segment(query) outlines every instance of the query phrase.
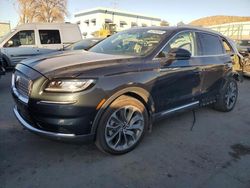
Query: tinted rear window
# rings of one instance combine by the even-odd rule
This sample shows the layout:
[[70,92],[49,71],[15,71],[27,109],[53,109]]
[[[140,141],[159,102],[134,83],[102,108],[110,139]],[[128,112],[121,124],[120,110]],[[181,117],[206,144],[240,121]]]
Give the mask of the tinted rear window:
[[213,55],[224,54],[223,46],[222,45],[220,40],[217,36],[204,33],[199,33],[199,36],[201,44],[201,53],[200,51],[199,55]]

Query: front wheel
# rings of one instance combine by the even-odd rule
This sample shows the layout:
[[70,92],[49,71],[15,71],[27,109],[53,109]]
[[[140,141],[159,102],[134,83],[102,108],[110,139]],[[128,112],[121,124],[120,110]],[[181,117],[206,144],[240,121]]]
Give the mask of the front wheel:
[[226,84],[225,88],[221,91],[220,96],[219,96],[217,101],[214,105],[214,107],[215,109],[220,111],[227,112],[232,111],[235,106],[237,100],[238,94],[238,88],[237,83],[234,79],[230,79]]
[[136,99],[128,96],[122,96],[117,99],[107,108],[102,117],[99,123],[97,131],[96,144],[98,148],[105,152],[113,154],[123,154],[132,150],[133,150],[143,137],[148,125],[148,114],[146,109],[143,103]]
[[6,61],[3,57],[1,60],[0,58],[0,63],[2,68],[5,70],[7,70],[8,66],[9,68],[7,61],[7,59]]

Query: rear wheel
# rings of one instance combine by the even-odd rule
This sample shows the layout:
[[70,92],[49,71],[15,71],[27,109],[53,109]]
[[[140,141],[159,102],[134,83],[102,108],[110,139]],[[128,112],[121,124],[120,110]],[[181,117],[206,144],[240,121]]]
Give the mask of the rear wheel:
[[135,148],[138,143],[140,142],[143,137],[148,125],[148,114],[146,110],[144,105],[138,100],[134,98],[127,96],[121,96],[112,103],[107,109],[104,113],[99,123],[97,133],[96,144],[101,151],[107,152],[113,154],[123,154],[130,151]]
[[234,107],[236,103],[238,95],[238,88],[237,83],[234,79],[230,79],[226,84],[225,88],[222,91],[217,101],[214,105],[214,107],[215,109],[220,111],[227,112],[233,110]]

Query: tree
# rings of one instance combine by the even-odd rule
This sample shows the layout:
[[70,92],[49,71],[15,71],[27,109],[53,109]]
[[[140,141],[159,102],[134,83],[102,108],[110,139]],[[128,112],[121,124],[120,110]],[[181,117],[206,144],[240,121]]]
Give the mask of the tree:
[[18,4],[18,8],[19,16],[20,17],[19,20],[20,23],[29,23],[33,21],[35,14],[35,12],[37,5],[35,0],[17,0]]
[[18,8],[20,17],[20,23],[41,22],[62,22],[64,21],[64,17],[68,15],[67,12],[67,0],[17,0],[18,4]]
[[37,11],[36,16],[37,21],[44,22],[60,22],[64,21],[64,17],[67,16],[67,0],[38,0],[40,5]]

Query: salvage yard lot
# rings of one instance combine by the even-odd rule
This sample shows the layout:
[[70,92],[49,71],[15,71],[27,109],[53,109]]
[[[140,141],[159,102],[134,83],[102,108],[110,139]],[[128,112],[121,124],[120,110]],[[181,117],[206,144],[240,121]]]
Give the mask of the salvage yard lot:
[[12,109],[14,104],[11,97],[10,89],[11,73],[7,73],[6,75],[0,78],[0,187],[7,188],[20,187],[18,188],[39,187],[117,187],[180,187],[205,188],[209,187],[218,188],[228,187],[241,188],[250,188],[250,79],[244,79],[243,83],[239,84],[239,98],[235,108],[232,112],[226,113],[218,112],[208,108],[203,108],[196,111],[196,124],[191,132],[190,129],[192,125],[193,119],[192,111],[188,111],[155,123],[152,132],[147,134],[141,143],[136,149],[129,153],[121,156],[113,156],[101,153],[93,144],[76,145],[57,142],[48,140],[35,135],[22,128],[15,118]]

